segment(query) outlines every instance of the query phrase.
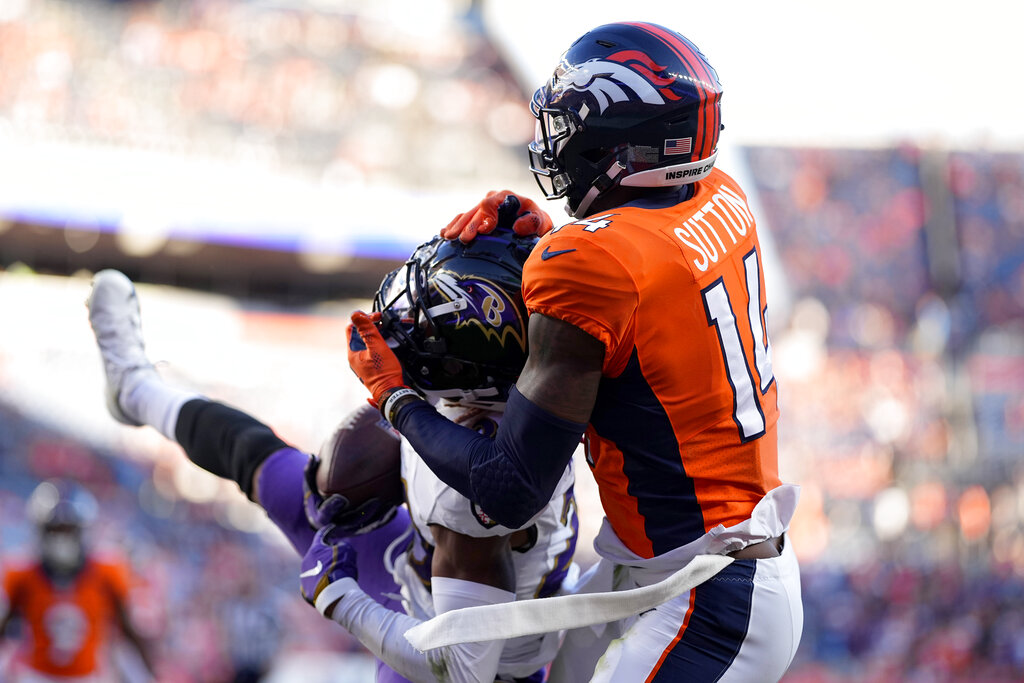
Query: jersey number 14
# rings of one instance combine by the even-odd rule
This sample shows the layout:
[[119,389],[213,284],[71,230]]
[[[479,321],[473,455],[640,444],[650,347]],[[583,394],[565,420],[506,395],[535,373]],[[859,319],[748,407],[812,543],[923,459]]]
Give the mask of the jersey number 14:
[[744,257],[745,275],[748,303],[746,316],[753,343],[753,358],[758,377],[756,381],[744,350],[739,331],[737,317],[723,278],[717,280],[701,291],[709,325],[716,328],[728,379],[733,392],[734,402],[733,418],[739,429],[742,441],[747,442],[765,434],[765,419],[760,399],[768,390],[774,380],[771,358],[771,345],[763,324],[762,314],[765,309],[760,284],[760,269],[757,250],[752,250]]

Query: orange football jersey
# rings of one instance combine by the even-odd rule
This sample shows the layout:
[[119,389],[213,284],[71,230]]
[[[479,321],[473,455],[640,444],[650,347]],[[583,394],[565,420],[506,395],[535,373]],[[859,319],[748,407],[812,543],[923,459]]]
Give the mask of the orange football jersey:
[[764,278],[755,222],[740,188],[728,175],[716,169],[696,185],[692,199],[666,208],[638,202],[562,226],[541,239],[524,268],[523,291],[528,311],[567,321],[603,342],[606,348],[602,382],[585,438],[588,456],[609,522],[625,545],[641,557],[653,557],[694,540],[719,524],[729,526],[745,520],[766,492],[780,485],[777,463],[777,397],[765,320]]
[[98,655],[105,645],[110,622],[116,618],[118,605],[125,603],[128,591],[127,572],[121,566],[89,560],[78,576],[65,586],[55,585],[39,565],[7,571],[3,579],[3,589],[10,603],[10,609],[24,618],[30,637],[24,660],[31,668],[43,673],[66,676],[85,676],[98,671]]

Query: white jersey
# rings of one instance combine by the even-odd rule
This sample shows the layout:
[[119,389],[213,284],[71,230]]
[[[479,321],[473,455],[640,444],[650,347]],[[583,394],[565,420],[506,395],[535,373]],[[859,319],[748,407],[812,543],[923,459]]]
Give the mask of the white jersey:
[[[409,442],[403,438],[401,447],[403,479],[415,537],[407,552],[395,562],[393,574],[401,589],[404,606],[409,615],[424,620],[435,616],[429,585],[431,552],[434,542],[429,525],[437,524],[462,534],[475,537],[507,536],[518,530],[502,526],[487,516],[480,507],[440,480],[415,452]],[[577,511],[573,494],[573,468],[570,460],[547,506],[521,528],[529,531],[529,543],[512,552],[518,600],[546,597],[555,594],[568,574],[578,571],[572,562],[578,529]],[[530,675],[551,661],[558,647],[560,633],[531,636],[508,641],[503,650],[498,673],[522,677]],[[441,407],[439,413],[489,437],[496,433],[502,414],[474,409]]]

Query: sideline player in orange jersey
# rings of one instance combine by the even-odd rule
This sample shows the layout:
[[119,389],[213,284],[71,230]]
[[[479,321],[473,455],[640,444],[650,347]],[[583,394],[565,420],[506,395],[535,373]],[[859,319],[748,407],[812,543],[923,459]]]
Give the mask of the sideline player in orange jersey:
[[[539,510],[582,436],[602,500],[606,520],[594,544],[620,589],[660,584],[699,555],[713,555],[728,565],[709,580],[644,613],[607,626],[601,640],[569,636],[551,680],[640,681],[776,681],[786,672],[799,642],[803,619],[797,561],[785,535],[798,500],[798,487],[780,482],[777,464],[777,392],[766,325],[763,262],[754,219],[738,183],[714,166],[721,123],[721,84],[702,52],[682,35],[652,23],[618,23],[598,27],[569,46],[549,81],[532,98],[538,133],[530,148],[531,169],[548,199],[564,198],[575,221],[547,233],[524,269],[523,291],[530,317],[528,362],[510,396],[497,438],[488,442],[448,421],[404,387],[401,373],[370,318],[354,313],[349,362],[392,424],[404,434],[436,474],[505,525],[517,525]],[[494,207],[509,193],[498,193],[455,220],[443,234],[467,240],[494,224]]]
[[108,641],[108,630],[112,622],[117,624],[128,642],[134,646],[149,671],[153,669],[147,645],[127,617],[128,576],[124,567],[100,560],[88,554],[83,538],[84,531],[95,515],[96,502],[85,490],[69,482],[47,481],[39,485],[29,499],[28,514],[39,530],[39,559],[27,566],[8,570],[3,576],[0,622],[0,638],[11,619],[18,617],[24,621],[27,633],[17,659],[14,681],[25,683],[98,683],[105,681],[102,657]]

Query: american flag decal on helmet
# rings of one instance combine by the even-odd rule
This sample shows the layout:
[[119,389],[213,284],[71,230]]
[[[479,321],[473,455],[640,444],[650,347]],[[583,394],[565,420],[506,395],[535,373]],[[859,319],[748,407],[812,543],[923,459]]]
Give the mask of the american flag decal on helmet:
[[690,154],[692,150],[693,137],[687,137],[686,138],[668,139],[664,140],[664,155],[669,155]]

